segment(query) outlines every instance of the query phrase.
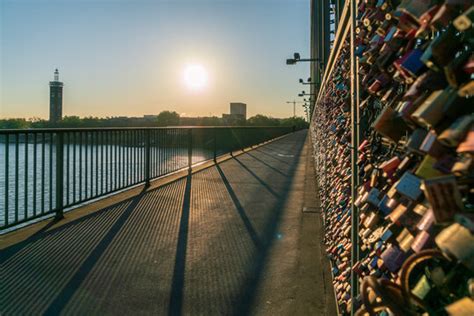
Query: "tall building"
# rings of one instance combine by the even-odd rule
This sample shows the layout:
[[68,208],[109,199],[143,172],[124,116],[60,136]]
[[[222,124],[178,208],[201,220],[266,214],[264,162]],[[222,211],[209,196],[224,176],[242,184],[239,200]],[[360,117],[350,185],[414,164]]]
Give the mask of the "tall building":
[[246,119],[246,104],[244,103],[237,102],[233,102],[231,103],[230,104],[230,114],[233,115],[238,116],[242,116],[245,121]]
[[49,121],[53,123],[58,122],[62,120],[62,111],[63,89],[63,83],[59,81],[59,72],[57,68],[54,73],[54,81],[50,81],[49,85],[50,87],[50,110]]
[[223,120],[226,125],[241,125],[245,124],[246,118],[246,103],[233,102],[231,103],[230,104],[230,114],[223,114],[222,116]]

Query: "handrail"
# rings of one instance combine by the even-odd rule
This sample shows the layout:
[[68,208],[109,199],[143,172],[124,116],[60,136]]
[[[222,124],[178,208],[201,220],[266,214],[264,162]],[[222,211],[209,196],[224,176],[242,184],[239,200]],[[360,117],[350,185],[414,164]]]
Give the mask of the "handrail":
[[193,165],[212,159],[224,154],[250,147],[293,132],[294,127],[218,127],[116,128],[82,128],[22,129],[0,130],[0,231],[24,223],[49,215],[55,214],[58,219],[63,217],[63,210],[96,199],[139,184],[148,185],[152,180],[186,168],[191,169]]
[[181,129],[226,129],[230,128],[235,129],[267,128],[291,128],[291,126],[167,126],[165,127],[78,127],[70,128],[66,127],[62,128],[37,128],[15,129],[0,129],[0,134],[13,133],[23,133],[26,131],[29,133],[58,132],[77,131],[103,131],[105,130],[110,131],[133,130],[158,130]]
[[[332,72],[336,61],[339,55],[343,45],[343,43],[347,36],[349,32],[350,28],[350,18],[349,5],[350,1],[346,1],[340,18],[335,36],[333,49],[332,47],[327,65],[325,69],[318,94],[316,100],[316,104],[320,100],[321,96],[325,89],[326,83]],[[315,109],[312,110],[315,111]]]

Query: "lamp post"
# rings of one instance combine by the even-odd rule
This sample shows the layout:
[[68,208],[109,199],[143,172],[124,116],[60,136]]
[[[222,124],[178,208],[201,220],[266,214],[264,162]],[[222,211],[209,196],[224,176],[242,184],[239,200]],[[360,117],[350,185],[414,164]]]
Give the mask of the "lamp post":
[[300,56],[300,54],[295,52],[293,55],[293,58],[286,59],[286,64],[289,65],[293,65],[297,63],[298,62],[313,62],[321,60],[317,58],[303,58],[303,60]]
[[[293,54],[293,58],[286,59],[286,64],[289,65],[293,65],[297,63],[298,62],[312,62],[316,63],[311,65],[311,69],[316,68],[320,69],[319,70],[319,75],[318,73],[316,74],[317,78],[315,83],[307,83],[314,87],[310,90],[314,91],[318,91],[321,79],[321,74],[323,73],[324,67],[324,62],[321,62],[326,59],[314,58],[301,58],[300,54],[296,52]],[[317,94],[306,94],[304,93],[298,96],[309,95],[313,95],[315,96]],[[304,81],[300,79],[300,83],[301,83],[305,84],[301,81]]]
[[304,89],[300,94],[298,94],[299,97],[308,96],[316,96],[316,94],[314,94],[308,93],[310,94],[305,93]]
[[308,78],[306,83],[305,81],[304,83],[304,80],[300,78],[299,80],[299,84],[300,83],[304,85],[317,85],[317,83],[313,82],[312,82],[311,78]]
[[295,111],[295,107],[296,103],[305,103],[302,101],[298,101],[294,100],[292,101],[286,101],[287,104],[293,104],[293,118],[297,117],[296,116]]

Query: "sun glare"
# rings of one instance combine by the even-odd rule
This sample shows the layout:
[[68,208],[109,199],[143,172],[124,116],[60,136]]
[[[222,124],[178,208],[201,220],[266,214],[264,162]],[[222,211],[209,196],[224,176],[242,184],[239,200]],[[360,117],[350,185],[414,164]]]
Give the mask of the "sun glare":
[[184,72],[184,81],[187,87],[192,90],[202,90],[207,85],[208,79],[208,75],[206,69],[201,65],[197,64],[193,64],[185,67]]

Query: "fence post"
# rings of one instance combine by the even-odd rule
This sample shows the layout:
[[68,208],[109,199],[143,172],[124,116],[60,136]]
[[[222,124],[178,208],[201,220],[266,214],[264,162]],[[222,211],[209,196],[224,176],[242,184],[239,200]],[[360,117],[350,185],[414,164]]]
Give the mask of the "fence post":
[[64,218],[63,211],[63,177],[64,159],[63,154],[64,136],[63,132],[57,132],[56,135],[56,212],[55,219],[58,220]]
[[192,130],[190,127],[188,130],[188,169],[191,170],[192,168]]
[[217,136],[216,127],[214,127],[213,130],[213,145],[214,149],[213,147],[214,155],[214,162],[216,162],[217,152]]
[[145,185],[146,187],[150,186],[150,177],[151,179],[150,172],[151,168],[150,167],[151,163],[151,159],[150,140],[150,134],[151,130],[147,129],[146,131],[145,129]]

